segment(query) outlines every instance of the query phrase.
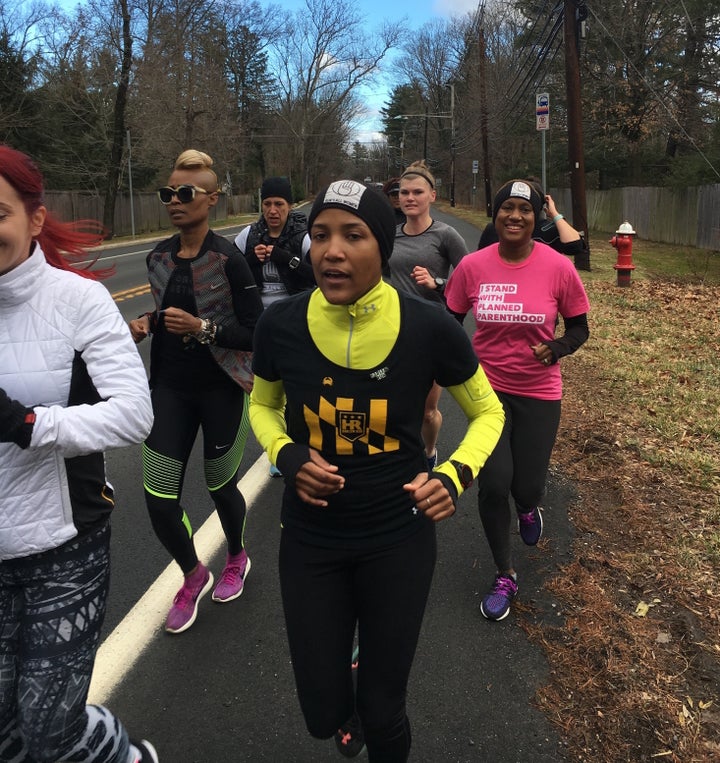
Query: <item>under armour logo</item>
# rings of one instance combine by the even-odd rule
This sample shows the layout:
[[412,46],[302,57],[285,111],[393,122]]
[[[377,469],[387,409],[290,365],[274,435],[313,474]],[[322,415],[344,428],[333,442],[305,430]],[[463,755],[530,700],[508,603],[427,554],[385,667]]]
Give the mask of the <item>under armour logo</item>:
[[362,309],[365,314],[376,311],[377,309],[373,302],[367,305],[364,305]]

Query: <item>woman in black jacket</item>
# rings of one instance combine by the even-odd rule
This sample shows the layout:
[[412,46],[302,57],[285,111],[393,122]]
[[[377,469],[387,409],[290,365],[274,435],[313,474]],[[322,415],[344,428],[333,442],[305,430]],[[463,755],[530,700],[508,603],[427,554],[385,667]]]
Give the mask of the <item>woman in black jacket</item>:
[[[565,218],[563,214],[559,213],[552,197],[544,191],[543,187],[537,179],[530,177],[525,182],[529,183],[537,192],[544,203],[543,208],[535,222],[535,226],[532,236],[533,240],[540,241],[546,244],[562,254],[575,258],[576,266],[579,258],[585,253],[586,245],[580,234]],[[486,226],[481,235],[478,245],[479,250],[498,242],[498,235],[493,222]]]
[[186,470],[197,432],[202,428],[205,483],[220,519],[227,543],[227,561],[211,596],[215,602],[230,602],[242,594],[251,563],[243,542],[246,514],[246,502],[237,487],[238,474],[248,433],[247,406],[252,383],[250,360],[255,323],[262,310],[258,290],[245,261],[232,243],[209,228],[209,214],[218,197],[217,177],[208,154],[191,149],[179,155],[167,185],[157,192],[179,233],[157,244],[147,257],[148,276],[156,309],[130,322],[131,333],[137,343],[152,334],[150,373],[154,419],[153,429],[143,446],[143,478],[146,503],[155,534],[183,572],[184,579],[166,619],[165,630],[176,635],[191,627],[197,616],[199,600],[213,588],[214,576],[197,556],[191,522],[180,501]]
[[291,186],[285,177],[269,177],[264,180],[261,189],[261,199],[262,211],[259,220],[242,230],[235,240],[236,247],[243,253],[258,286],[264,307],[291,294],[316,287],[311,265],[307,257],[310,245],[307,229],[307,220],[304,213],[291,209],[293,201]]

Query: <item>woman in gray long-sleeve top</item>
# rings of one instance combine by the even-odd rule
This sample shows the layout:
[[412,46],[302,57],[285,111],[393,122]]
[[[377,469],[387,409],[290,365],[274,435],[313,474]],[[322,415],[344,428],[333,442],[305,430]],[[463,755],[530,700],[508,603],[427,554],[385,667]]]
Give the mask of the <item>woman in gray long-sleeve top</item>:
[[[404,224],[398,225],[390,277],[391,284],[400,290],[418,295],[444,308],[444,289],[452,267],[456,266],[467,252],[464,240],[453,227],[431,217],[431,205],[436,199],[435,179],[424,161],[416,161],[405,170],[400,179],[400,205],[407,218]],[[436,383],[427,397],[422,432],[428,464],[428,470],[432,470],[437,462],[437,441],[442,422],[442,416],[438,408],[441,389]]]

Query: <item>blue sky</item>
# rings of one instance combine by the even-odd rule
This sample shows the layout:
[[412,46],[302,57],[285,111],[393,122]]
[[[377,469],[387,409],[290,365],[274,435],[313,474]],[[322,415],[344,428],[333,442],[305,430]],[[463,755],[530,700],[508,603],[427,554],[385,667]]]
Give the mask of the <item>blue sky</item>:
[[[389,0],[354,0],[367,20],[367,25],[370,30],[376,29],[384,19],[395,21],[405,19],[409,29],[418,29],[433,18],[449,18],[453,16],[460,16],[478,9],[478,0],[415,0],[411,2],[401,2]],[[359,122],[356,136],[357,140],[365,142],[378,138],[377,132],[381,127],[379,111],[387,101],[394,83],[391,73],[379,77],[372,87],[363,89],[362,94],[367,110],[366,116]],[[290,10],[304,7],[304,0],[282,0],[282,6]],[[383,68],[387,68],[389,61],[385,60]]]

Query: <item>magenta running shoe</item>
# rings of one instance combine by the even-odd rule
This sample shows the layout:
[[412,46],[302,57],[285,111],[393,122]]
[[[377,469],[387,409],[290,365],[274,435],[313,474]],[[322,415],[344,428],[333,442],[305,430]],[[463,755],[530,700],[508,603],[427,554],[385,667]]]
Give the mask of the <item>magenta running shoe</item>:
[[239,554],[232,556],[227,554],[226,564],[220,576],[219,581],[214,590],[212,596],[213,601],[224,603],[236,599],[243,593],[245,580],[251,568],[251,562],[244,549]]
[[214,579],[212,573],[199,561],[196,571],[185,577],[185,581],[175,597],[171,608],[166,619],[165,630],[170,633],[180,633],[191,627],[197,616],[199,600],[212,589]]

